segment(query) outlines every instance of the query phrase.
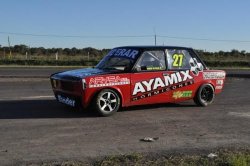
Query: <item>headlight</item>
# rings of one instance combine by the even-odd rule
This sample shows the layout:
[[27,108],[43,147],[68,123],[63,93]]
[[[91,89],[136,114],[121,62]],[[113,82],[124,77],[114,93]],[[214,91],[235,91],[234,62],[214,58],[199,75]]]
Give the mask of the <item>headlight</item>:
[[52,79],[52,85],[55,89],[57,86],[57,81],[54,79]]
[[85,79],[82,79],[82,86],[83,90],[86,89],[87,86],[86,81]]

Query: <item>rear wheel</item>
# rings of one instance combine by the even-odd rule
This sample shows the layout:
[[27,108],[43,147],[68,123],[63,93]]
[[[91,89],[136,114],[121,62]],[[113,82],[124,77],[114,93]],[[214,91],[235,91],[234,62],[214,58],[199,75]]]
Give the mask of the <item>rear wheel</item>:
[[118,94],[114,91],[110,89],[104,89],[98,94],[95,101],[96,111],[102,116],[109,116],[115,113],[119,109],[120,105],[120,98]]
[[214,99],[215,95],[214,93],[214,89],[212,85],[210,84],[205,84],[201,86],[197,92],[195,97],[194,100],[195,103],[200,106],[206,106],[212,103]]

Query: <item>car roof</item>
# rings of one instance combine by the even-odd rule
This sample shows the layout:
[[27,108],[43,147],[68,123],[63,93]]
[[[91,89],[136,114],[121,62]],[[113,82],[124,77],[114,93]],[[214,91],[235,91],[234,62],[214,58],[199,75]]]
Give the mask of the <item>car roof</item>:
[[118,48],[129,48],[134,49],[132,48],[137,49],[149,50],[162,49],[193,49],[189,47],[175,46],[152,46],[148,45],[150,46],[125,46],[115,47]]

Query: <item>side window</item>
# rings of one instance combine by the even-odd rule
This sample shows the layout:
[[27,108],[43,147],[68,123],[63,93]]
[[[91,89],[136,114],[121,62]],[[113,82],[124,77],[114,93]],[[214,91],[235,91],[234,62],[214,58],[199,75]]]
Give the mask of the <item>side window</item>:
[[189,52],[190,51],[185,50],[175,49],[167,49],[166,52],[167,57],[168,67],[169,70],[182,69],[190,69],[194,64],[193,59]]
[[164,51],[146,51],[144,52],[143,52],[138,62],[135,67],[136,70],[139,71],[152,71],[165,70],[166,68],[165,56]]

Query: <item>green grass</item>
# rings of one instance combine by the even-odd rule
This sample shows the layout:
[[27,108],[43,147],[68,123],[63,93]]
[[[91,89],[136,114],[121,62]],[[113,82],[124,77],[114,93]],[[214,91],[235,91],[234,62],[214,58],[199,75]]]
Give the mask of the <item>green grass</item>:
[[12,64],[14,65],[0,65],[0,68],[83,68],[94,67],[92,66],[81,66],[79,65],[80,66],[75,65],[77,66],[55,66],[49,65],[51,66],[47,65],[16,65]]
[[0,65],[16,65],[33,66],[91,66],[95,65],[100,61],[96,61],[90,60],[92,61],[76,60],[57,60],[59,61],[51,60],[15,60],[12,59],[8,60],[0,60]]
[[240,70],[238,69],[243,70],[250,70],[250,67],[246,67],[236,66],[233,66],[229,67],[212,67],[209,69],[224,69],[222,70],[230,69],[235,70],[233,69],[238,70]]
[[83,161],[69,161],[42,163],[38,164],[30,163],[30,165],[34,166],[38,165],[47,166],[83,166],[87,165],[100,166],[129,166],[133,165],[138,166],[166,166],[164,165],[170,166],[174,166],[178,165],[183,166],[250,166],[250,150],[228,150],[222,149],[224,150],[218,150],[213,152],[219,156],[212,158],[207,157],[207,154],[195,154],[191,155],[185,154],[155,154],[147,155],[139,153],[135,153],[124,155],[107,156],[100,159],[100,158],[89,161],[81,162]]
[[215,153],[219,156],[214,158],[209,158],[205,155],[177,155],[155,156],[151,156],[139,154],[124,155],[116,156],[112,156],[106,157],[103,159],[94,163],[94,165],[107,166],[125,165],[126,166],[133,165],[144,166],[148,165],[152,166],[165,165],[174,166],[178,165],[185,166],[201,166],[199,165],[208,166],[249,166],[250,164],[250,152],[248,151],[241,152],[224,151],[220,151]]
[[[31,55],[27,56],[18,54],[14,54],[11,56],[0,56],[0,65],[25,66],[71,66],[69,67],[76,66],[93,66],[97,64],[102,58],[102,56],[101,55],[97,56],[91,56],[88,59],[88,55],[82,55],[78,54],[73,56],[71,55],[60,55],[58,56],[58,60],[55,59],[55,55]],[[243,56],[245,57],[237,56],[231,56],[227,57],[221,56],[205,56],[202,58],[207,66],[213,68],[211,67],[224,68],[250,68],[250,56]]]

